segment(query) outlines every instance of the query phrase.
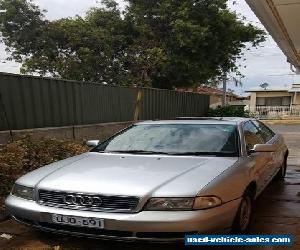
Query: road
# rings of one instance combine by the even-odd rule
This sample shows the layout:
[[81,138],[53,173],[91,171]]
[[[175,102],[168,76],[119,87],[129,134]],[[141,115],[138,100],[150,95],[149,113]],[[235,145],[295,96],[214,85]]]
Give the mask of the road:
[[[250,234],[293,234],[295,238],[295,244],[292,249],[300,249],[300,125],[283,126],[274,124],[273,128],[277,131],[283,133],[290,150],[289,164],[286,181],[282,182],[275,182],[271,183],[258,199],[255,203],[255,212],[250,230]],[[159,250],[184,249],[183,244],[156,244],[134,243],[104,241],[62,236],[39,232],[33,230],[24,226],[19,225],[11,220],[0,223],[0,234],[5,233],[12,236],[12,239],[8,239],[0,238],[0,249],[24,249],[28,250],[39,249],[53,249],[57,250],[64,249],[70,249],[75,250],[84,249],[115,250],[148,250],[152,249]],[[288,249],[285,247],[257,247],[253,248],[245,247],[239,247],[238,249],[254,249],[258,250],[263,249],[265,250],[270,249]],[[210,249],[231,249],[229,248],[211,247]],[[198,249],[208,249],[206,247]]]

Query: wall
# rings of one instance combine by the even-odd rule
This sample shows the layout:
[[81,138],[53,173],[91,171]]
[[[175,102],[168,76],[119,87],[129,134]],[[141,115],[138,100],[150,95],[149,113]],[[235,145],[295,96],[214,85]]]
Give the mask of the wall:
[[38,140],[42,139],[46,137],[49,138],[53,138],[67,140],[87,141],[88,140],[100,140],[102,141],[108,138],[115,133],[127,127],[134,122],[122,122],[120,123],[109,123],[99,124],[80,126],[70,126],[62,127],[46,128],[19,130],[12,131],[12,138],[9,131],[0,131],[0,144],[6,144],[12,141],[12,139],[16,140],[28,136],[34,140]]
[[300,92],[297,92],[296,95],[292,100],[294,105],[300,105]]
[[256,92],[252,92],[250,96],[250,106],[251,108],[256,107]]
[[291,93],[289,93],[285,91],[279,91],[277,92],[256,92],[256,96],[259,97],[278,97],[289,96],[293,96],[293,94]]
[[[212,108],[216,108],[217,106],[221,106],[222,104],[222,95],[210,95],[210,107]],[[234,102],[238,99],[236,97],[231,95],[227,95],[226,100],[228,105],[229,104],[230,106],[230,102]]]
[[217,104],[217,103],[221,103],[222,101],[222,97],[218,95],[210,95],[210,105]]

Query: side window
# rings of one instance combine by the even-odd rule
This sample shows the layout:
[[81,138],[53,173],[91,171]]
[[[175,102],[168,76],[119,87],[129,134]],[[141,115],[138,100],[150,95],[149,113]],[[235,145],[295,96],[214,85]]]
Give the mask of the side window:
[[266,143],[272,139],[274,137],[275,133],[261,122],[257,121],[253,121],[254,125],[259,129],[261,134],[262,134],[265,144]]
[[243,125],[243,130],[246,144],[246,148],[248,152],[249,151],[257,144],[265,144],[264,139],[260,131],[251,121],[247,122]]

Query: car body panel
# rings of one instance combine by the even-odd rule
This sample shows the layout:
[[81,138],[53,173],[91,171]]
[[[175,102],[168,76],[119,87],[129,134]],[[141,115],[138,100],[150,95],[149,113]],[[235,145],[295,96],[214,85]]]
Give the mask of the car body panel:
[[[166,197],[194,197],[198,191],[235,162],[237,158],[194,157],[190,156],[166,156],[152,155],[150,156],[138,155],[87,153],[84,157],[74,160],[50,173],[39,181],[36,186],[38,189],[60,191],[95,194],[129,196],[145,197],[144,196],[162,197],[163,194]],[[27,184],[30,180],[34,179],[37,173],[33,172],[26,175],[18,182]]]
[[46,166],[42,167],[31,172],[19,178],[16,182],[25,186],[32,187],[34,187],[41,181],[49,175],[70,164],[80,160],[88,156],[88,152],[80,155],[76,156],[57,162],[55,162]]

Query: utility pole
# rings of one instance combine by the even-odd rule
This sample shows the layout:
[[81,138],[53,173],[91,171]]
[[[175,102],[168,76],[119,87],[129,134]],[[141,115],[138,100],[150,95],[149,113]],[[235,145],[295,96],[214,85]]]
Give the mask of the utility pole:
[[227,103],[227,75],[224,71],[222,79],[223,81],[223,90],[222,103],[222,107],[225,107]]

